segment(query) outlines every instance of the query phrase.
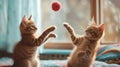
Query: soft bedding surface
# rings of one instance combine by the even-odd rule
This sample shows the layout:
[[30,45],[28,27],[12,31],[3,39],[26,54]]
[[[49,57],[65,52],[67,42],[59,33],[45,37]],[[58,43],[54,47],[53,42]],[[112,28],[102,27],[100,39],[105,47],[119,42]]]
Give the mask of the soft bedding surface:
[[[64,67],[66,64],[67,60],[40,60],[40,66],[43,67]],[[114,64],[108,64],[104,62],[96,61],[95,61],[93,65],[93,67],[120,67],[120,65]],[[4,58],[0,58],[0,67],[12,65],[13,64],[13,60],[11,58],[3,57]]]
[[[112,48],[120,47],[120,45],[118,46],[113,45],[109,45],[109,46],[102,47],[98,52],[97,55],[97,59],[96,57],[97,61],[94,62],[93,67],[120,67],[120,65],[116,64],[108,64],[100,60],[103,60],[112,59],[119,58],[118,55],[120,55],[120,53],[108,54],[104,55],[106,56],[102,55],[99,56],[100,53],[106,50],[108,50]],[[40,67],[65,67],[66,63],[67,63],[67,60],[40,60]],[[0,67],[7,66],[9,66],[13,64],[13,60],[12,59],[7,57],[2,57],[4,58],[0,58]],[[69,54],[70,52],[71,51],[67,51],[63,53]],[[59,53],[59,51],[55,52],[58,53]],[[53,51],[52,49],[51,53]],[[48,49],[47,52],[48,54]],[[50,54],[50,49],[49,52]],[[61,54],[64,52],[60,53]]]

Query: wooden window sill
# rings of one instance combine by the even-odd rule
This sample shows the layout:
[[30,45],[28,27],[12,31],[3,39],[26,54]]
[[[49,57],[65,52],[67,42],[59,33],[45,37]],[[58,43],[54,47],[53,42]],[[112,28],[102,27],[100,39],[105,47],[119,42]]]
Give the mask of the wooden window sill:
[[64,43],[65,42],[48,42],[50,43],[46,43],[44,47],[44,48],[51,49],[72,49],[73,47],[72,43],[68,42]]
[[[49,42],[45,44],[44,48],[47,49],[73,49],[73,46],[71,42]],[[101,43],[101,46],[99,47],[103,47],[107,45],[114,45],[116,43]]]

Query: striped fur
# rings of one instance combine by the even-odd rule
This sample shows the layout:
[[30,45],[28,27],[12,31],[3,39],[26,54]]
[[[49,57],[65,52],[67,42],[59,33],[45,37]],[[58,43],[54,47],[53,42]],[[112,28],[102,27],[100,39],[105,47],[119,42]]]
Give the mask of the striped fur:
[[20,25],[21,37],[21,41],[17,43],[14,49],[13,55],[14,63],[13,67],[39,67],[39,63],[40,65],[38,57],[37,48],[39,46],[45,42],[50,38],[52,37],[54,38],[57,36],[53,33],[50,33],[56,29],[54,28],[56,27],[52,26],[47,29],[37,38],[36,38],[34,34],[36,33],[37,29],[37,28],[34,23],[35,22],[31,20],[32,16],[31,15],[29,19],[28,19],[24,16]]
[[96,55],[97,47],[99,46],[100,40],[103,34],[103,25],[99,26],[99,28],[96,24],[95,26],[95,23],[90,26],[86,29],[86,34],[83,36],[81,36],[77,37],[73,29],[68,23],[64,23],[64,26],[70,35],[71,37],[72,43],[73,41],[73,45],[75,45],[75,46],[72,53],[71,54],[68,60],[67,67],[92,67],[92,63],[94,62]]

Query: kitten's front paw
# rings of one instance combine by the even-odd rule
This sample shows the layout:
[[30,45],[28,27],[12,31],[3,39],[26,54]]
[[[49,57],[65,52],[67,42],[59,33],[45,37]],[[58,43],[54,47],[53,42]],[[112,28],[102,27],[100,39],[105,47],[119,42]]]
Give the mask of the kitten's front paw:
[[56,26],[53,26],[49,27],[49,30],[54,31],[56,28]]
[[52,33],[50,33],[49,37],[56,38],[58,36],[56,34]]
[[67,23],[62,24],[65,26],[63,27],[66,27],[70,24]]

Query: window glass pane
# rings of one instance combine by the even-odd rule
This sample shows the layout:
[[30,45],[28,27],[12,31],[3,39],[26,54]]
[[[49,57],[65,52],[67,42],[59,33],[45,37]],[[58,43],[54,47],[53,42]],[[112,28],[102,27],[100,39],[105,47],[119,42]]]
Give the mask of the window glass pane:
[[72,26],[77,34],[84,34],[84,30],[85,30],[88,24],[88,22],[90,19],[90,0],[58,0],[56,1],[59,1],[62,5],[62,9],[60,11],[56,12],[52,11],[51,6],[52,2],[55,1],[57,0],[55,0],[42,0],[42,10],[41,8],[42,12],[42,30],[44,30],[48,27],[52,25],[53,25],[57,26],[57,30],[56,30],[53,32],[57,34],[57,38],[49,40],[49,41],[54,42],[67,42],[71,41],[70,38],[69,34],[68,33],[65,28],[64,28],[62,24],[65,22],[68,22],[71,26],[72,24]]
[[102,42],[109,43],[118,43],[120,40],[120,3],[119,5],[120,1],[120,0],[103,0],[102,4],[103,6],[102,10],[104,11],[102,11],[103,15],[103,22],[104,22],[106,26],[105,29],[105,36]]

